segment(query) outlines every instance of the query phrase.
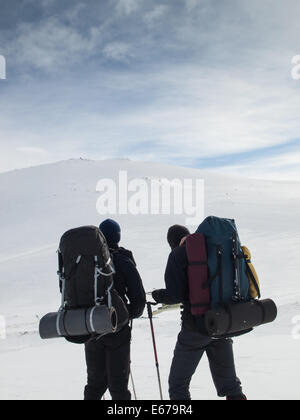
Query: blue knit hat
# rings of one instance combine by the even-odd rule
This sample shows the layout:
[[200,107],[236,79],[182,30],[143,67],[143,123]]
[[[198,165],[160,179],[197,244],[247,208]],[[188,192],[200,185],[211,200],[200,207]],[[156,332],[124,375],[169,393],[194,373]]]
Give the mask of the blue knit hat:
[[108,245],[118,245],[121,239],[121,229],[119,224],[115,221],[111,219],[107,219],[101,223],[99,227],[101,231],[105,237],[107,241]]

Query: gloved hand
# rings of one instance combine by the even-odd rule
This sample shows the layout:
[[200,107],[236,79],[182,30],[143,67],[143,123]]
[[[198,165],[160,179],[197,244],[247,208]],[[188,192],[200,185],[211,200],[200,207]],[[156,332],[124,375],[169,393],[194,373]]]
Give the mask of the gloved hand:
[[157,303],[161,303],[160,301],[161,295],[160,297],[161,293],[161,290],[156,290],[152,292],[152,296],[153,300]]

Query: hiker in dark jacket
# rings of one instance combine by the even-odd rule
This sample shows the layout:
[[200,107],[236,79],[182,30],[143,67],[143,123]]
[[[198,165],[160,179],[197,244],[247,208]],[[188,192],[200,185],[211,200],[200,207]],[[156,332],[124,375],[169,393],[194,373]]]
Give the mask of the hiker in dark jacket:
[[[128,386],[130,371],[130,358],[131,328],[128,324],[118,333],[107,335],[97,340],[92,340],[85,345],[88,376],[88,384],[85,389],[85,400],[100,400],[108,388],[113,400],[131,400],[131,395]],[[116,272],[114,276],[114,287],[127,306],[129,314],[131,320],[140,317],[143,313],[146,301],[146,297],[141,278],[138,272],[132,253],[124,248],[120,248],[119,244],[121,237],[121,230],[119,225],[115,221],[108,219],[99,226],[106,239],[111,252]]]
[[166,289],[157,290],[153,292],[152,297],[157,303],[172,304],[177,304],[181,303],[183,306],[182,317],[182,328],[178,338],[175,350],[169,378],[169,392],[171,400],[191,400],[190,383],[193,376],[204,353],[207,354],[214,383],[219,397],[227,397],[228,400],[247,400],[243,394],[240,381],[236,375],[233,351],[233,343],[231,339],[211,339],[206,333],[204,321],[204,317],[194,317],[191,312],[191,308],[189,302],[189,287],[187,274],[188,262],[185,241],[185,237],[189,236],[189,231],[185,227],[176,225],[170,228],[168,234],[168,241],[172,250],[167,265],[165,276]]

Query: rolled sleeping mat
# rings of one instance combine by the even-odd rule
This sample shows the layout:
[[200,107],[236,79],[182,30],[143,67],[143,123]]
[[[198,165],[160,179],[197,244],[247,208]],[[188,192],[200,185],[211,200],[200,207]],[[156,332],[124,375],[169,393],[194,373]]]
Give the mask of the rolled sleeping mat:
[[104,335],[116,332],[118,327],[118,318],[116,310],[113,307],[109,309],[108,307],[104,306],[96,306],[91,308],[87,311],[86,318],[86,322],[88,326],[89,333],[95,333]]
[[103,305],[85,309],[64,310],[54,313],[49,313],[42,318],[39,325],[39,334],[42,339],[50,339],[62,337],[67,337],[88,336],[92,334],[103,335],[114,333],[117,331],[118,323],[118,319],[116,311],[113,307],[111,309]]
[[205,324],[209,336],[217,338],[223,336],[237,333],[252,329],[261,325],[273,322],[277,317],[277,308],[275,303],[270,298],[265,300],[254,300],[247,302],[233,304],[226,307],[210,311],[205,314]]
[[58,327],[57,323],[59,322],[59,316],[58,318],[59,313],[55,312],[56,313],[50,313],[46,315],[40,320],[39,327],[39,334],[42,339],[51,339],[61,337],[61,336],[58,332]]

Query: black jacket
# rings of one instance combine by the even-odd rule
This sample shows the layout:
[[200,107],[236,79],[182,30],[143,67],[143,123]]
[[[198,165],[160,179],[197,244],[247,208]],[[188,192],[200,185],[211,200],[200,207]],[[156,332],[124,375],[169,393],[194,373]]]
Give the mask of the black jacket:
[[174,249],[170,255],[168,261],[165,274],[165,279],[166,289],[161,289],[154,292],[153,296],[157,303],[170,304],[168,305],[179,304],[183,304],[182,319],[183,323],[186,328],[200,332],[206,335],[207,333],[205,327],[204,316],[192,316],[189,300],[189,284],[187,271],[188,267],[188,261],[186,249],[186,245],[185,244]]
[[132,252],[120,247],[115,247],[110,249],[112,256],[116,272],[114,276],[114,287],[127,306],[130,318],[132,319],[140,317],[143,313],[146,302],[146,296],[140,275],[136,267],[136,264]]

